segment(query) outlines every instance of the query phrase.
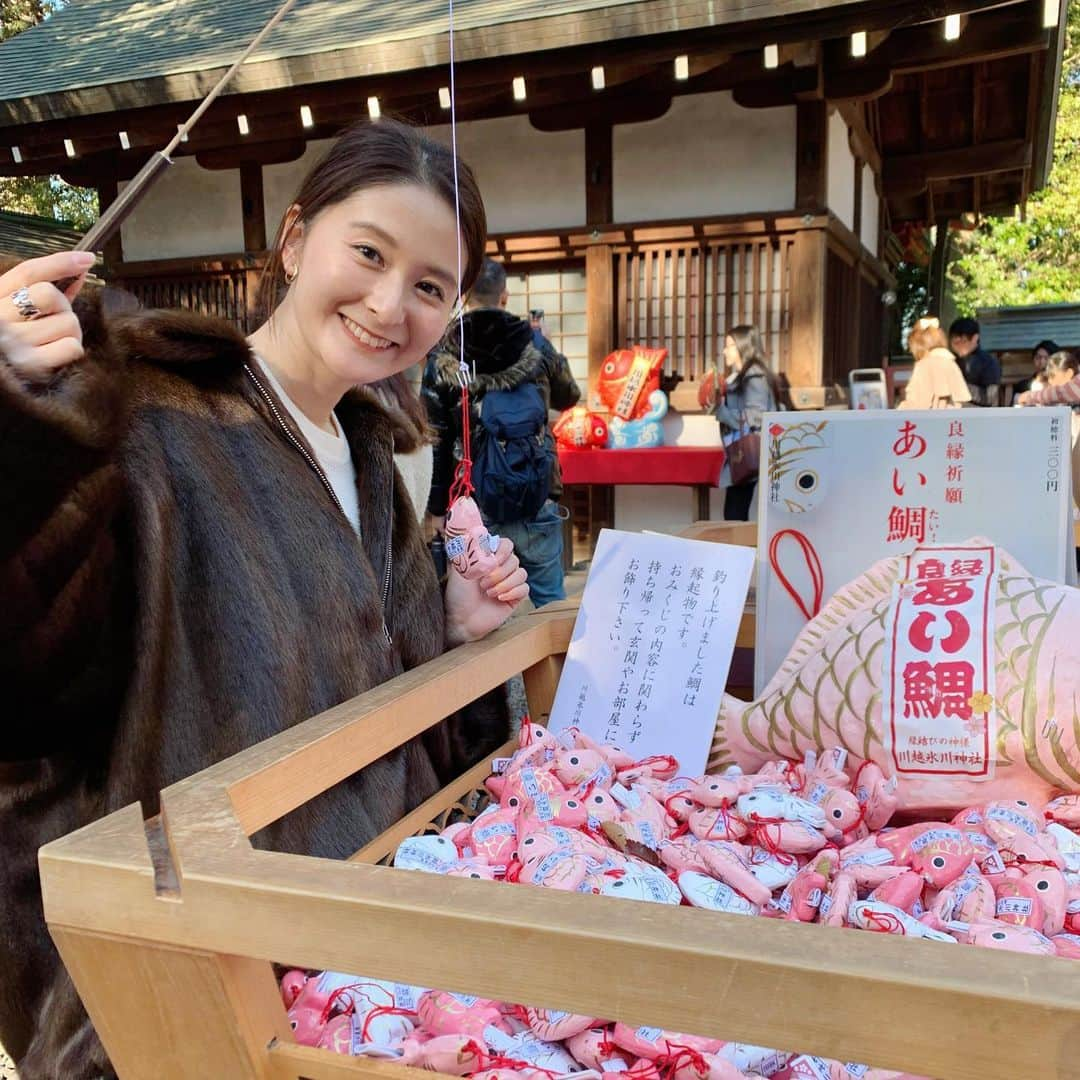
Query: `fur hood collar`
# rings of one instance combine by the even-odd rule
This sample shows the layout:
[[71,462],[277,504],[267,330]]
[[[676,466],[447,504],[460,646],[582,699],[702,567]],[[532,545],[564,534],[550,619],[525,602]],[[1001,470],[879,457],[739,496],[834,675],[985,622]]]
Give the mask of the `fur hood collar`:
[[[110,343],[118,359],[127,362],[143,363],[178,375],[202,386],[243,392],[252,384],[245,368],[253,370],[264,390],[273,393],[245,336],[232,324],[220,319],[180,310],[146,310],[112,319],[109,323]],[[374,392],[359,387],[346,394],[334,411],[346,426],[363,425],[367,440],[390,443],[398,450],[402,437],[401,427],[378,400]]]

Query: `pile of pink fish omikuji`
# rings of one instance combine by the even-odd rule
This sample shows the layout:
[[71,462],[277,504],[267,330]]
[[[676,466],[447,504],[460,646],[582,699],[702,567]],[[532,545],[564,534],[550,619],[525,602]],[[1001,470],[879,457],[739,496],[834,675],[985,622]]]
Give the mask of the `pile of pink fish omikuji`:
[[[498,762],[486,785],[493,802],[473,820],[450,825],[442,834],[407,838],[396,851],[395,867],[796,921],[1045,955],[1080,959],[1080,795],[1061,796],[1044,806],[1003,800],[963,809],[950,820],[886,827],[897,809],[894,784],[871,762],[850,770],[840,749],[794,764],[777,760],[750,776],[732,768],[721,775],[681,778],[675,758],[638,759],[572,729],[557,735],[526,721],[516,754]],[[375,1056],[448,1074],[502,1080],[523,1075],[529,1080],[618,1071],[631,1080],[728,1080],[748,1077],[886,1080],[907,1075],[852,1063],[536,1008],[331,972],[310,976],[291,970],[281,986],[297,1041],[349,1054]]]

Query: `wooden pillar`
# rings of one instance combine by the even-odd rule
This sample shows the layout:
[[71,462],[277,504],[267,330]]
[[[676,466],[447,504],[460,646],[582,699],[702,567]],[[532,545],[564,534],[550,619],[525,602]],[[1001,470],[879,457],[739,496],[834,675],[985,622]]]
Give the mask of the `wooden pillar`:
[[[119,193],[117,176],[113,175],[99,180],[96,186],[99,204],[99,214],[103,213],[115,200]],[[123,255],[121,230],[117,230],[115,234],[106,244],[103,250],[104,263],[107,269],[113,269],[123,262]]]
[[587,326],[589,387],[594,388],[603,361],[614,347],[614,286],[613,252],[610,245],[598,244],[586,249],[586,316]]
[[940,216],[936,222],[936,234],[929,275],[927,300],[929,313],[943,319],[943,307],[945,295],[946,272],[950,234],[949,229],[949,218]]
[[242,162],[240,168],[242,213],[245,252],[256,253],[264,251],[267,245],[262,165],[255,162]]
[[827,191],[827,147],[828,119],[826,102],[819,100],[797,102],[796,189],[796,210],[808,212],[818,212],[826,209]]
[[[803,229],[796,234],[792,247],[790,271],[790,361],[787,373],[793,388],[822,386],[824,369],[825,295],[827,250],[826,235],[824,229]],[[796,392],[794,396],[796,406],[805,407],[823,404],[812,400],[802,400]]]
[[586,224],[591,225],[607,224],[614,220],[613,201],[613,125],[609,120],[591,121],[585,127],[586,205]]
[[270,963],[257,961],[50,926],[50,932],[116,1071],[122,1077],[154,1077],[158,1080],[189,1080],[193,1077],[238,1077],[266,1080],[272,1075],[267,1049],[271,1040],[293,1041]]

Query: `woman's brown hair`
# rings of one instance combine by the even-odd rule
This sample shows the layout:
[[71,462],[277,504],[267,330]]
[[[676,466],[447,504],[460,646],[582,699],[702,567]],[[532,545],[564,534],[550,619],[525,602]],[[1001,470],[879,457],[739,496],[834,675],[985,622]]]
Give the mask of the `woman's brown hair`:
[[922,359],[927,353],[936,348],[948,348],[949,343],[945,333],[936,317],[926,316],[917,321],[909,334],[907,346],[909,351],[916,361]]
[[760,332],[756,326],[749,324],[740,324],[728,330],[727,335],[732,338],[740,357],[741,364],[736,377],[741,382],[756,366],[766,379],[774,402],[779,409],[781,401],[781,389],[776,377],[771,369]]
[[270,254],[259,281],[256,305],[261,322],[268,319],[279,304],[285,284],[281,250],[288,230],[298,222],[311,221],[324,210],[365,189],[382,185],[415,184],[428,188],[443,199],[452,210],[459,204],[464,260],[460,290],[463,296],[472,287],[483,261],[487,227],[485,210],[476,179],[467,165],[458,159],[456,182],[453,156],[449,148],[425,135],[421,130],[396,120],[383,117],[377,121],[359,121],[339,135],[322,159],[308,172],[290,206],[300,207],[298,217],[287,214],[278,228]]

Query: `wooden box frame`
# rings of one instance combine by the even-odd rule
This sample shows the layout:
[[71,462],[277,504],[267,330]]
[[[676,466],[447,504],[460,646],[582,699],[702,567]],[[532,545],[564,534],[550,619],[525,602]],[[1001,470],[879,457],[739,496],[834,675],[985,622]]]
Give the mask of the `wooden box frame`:
[[[133,804],[40,850],[45,912],[54,939],[121,1079],[420,1080],[418,1071],[370,1059],[344,1057],[294,1044],[270,962],[340,970],[587,1014],[887,1066],[946,1080],[1042,1080],[1080,1076],[1080,970],[1073,961],[962,947],[487,882],[398,871],[373,863],[484,779],[484,762],[345,862],[254,849],[249,836],[520,671],[532,712],[539,720],[549,711],[576,614],[570,603],[516,620],[484,642],[463,647],[162,791],[160,817],[147,821]],[[702,524],[688,531],[704,539],[735,538],[727,528]]]

